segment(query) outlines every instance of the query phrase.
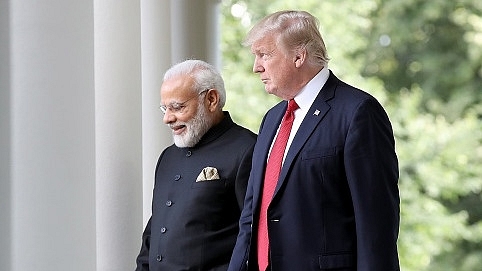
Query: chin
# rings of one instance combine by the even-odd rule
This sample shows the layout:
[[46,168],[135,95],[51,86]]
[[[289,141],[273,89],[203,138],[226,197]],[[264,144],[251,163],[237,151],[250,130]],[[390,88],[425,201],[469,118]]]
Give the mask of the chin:
[[202,106],[200,111],[198,111],[194,118],[184,125],[186,125],[186,130],[180,135],[174,135],[174,142],[177,147],[184,148],[189,147],[193,147],[198,144],[204,134],[209,130],[212,125],[212,120],[205,113]]
[[273,95],[279,97],[277,94],[277,92],[273,90],[266,90],[267,93],[271,95]]
[[174,143],[177,147],[181,148],[192,147],[196,144],[191,144],[191,142],[190,141],[181,136],[174,136]]
[[271,86],[267,85],[265,85],[265,91],[270,94],[274,94],[276,93],[276,89]]
[[174,143],[177,147],[182,148],[194,147],[200,140],[201,136],[200,136],[187,133],[186,134],[180,135],[173,135]]

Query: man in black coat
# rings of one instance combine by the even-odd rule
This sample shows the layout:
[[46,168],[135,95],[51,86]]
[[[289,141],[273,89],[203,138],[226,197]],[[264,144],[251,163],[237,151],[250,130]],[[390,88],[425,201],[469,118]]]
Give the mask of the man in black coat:
[[145,270],[156,271],[201,270],[226,270],[232,253],[238,231],[238,223],[246,190],[251,165],[252,153],[256,138],[255,134],[233,122],[228,112],[222,111],[226,98],[223,80],[218,72],[209,64],[199,60],[188,60],[174,66],[166,72],[161,89],[161,109],[164,114],[163,120],[172,130],[175,143],[164,150],[160,156],[156,168],[152,207],[152,215],[143,233],[141,250],[137,259],[137,271]]

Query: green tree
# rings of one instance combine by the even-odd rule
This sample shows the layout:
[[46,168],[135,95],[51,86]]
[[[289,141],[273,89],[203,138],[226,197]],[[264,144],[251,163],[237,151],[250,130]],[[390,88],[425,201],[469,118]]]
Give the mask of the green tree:
[[447,270],[468,271],[479,270],[482,265],[482,252],[481,248],[482,234],[482,217],[480,212],[482,184],[482,169],[480,165],[482,160],[482,124],[473,110],[454,122],[450,122],[442,115],[420,112],[423,94],[421,89],[401,92],[398,101],[388,103],[387,108],[391,113],[397,144],[397,152],[400,163],[401,218],[402,218],[399,242],[400,260],[404,271],[429,270]]
[[388,0],[378,0],[376,9],[370,14],[371,22],[370,26],[364,30],[369,40],[369,46],[356,53],[356,57],[363,56],[365,65],[362,71],[364,76],[375,76],[383,81],[386,90],[396,94],[402,90],[409,90],[413,87],[418,87],[423,90],[422,108],[428,111],[445,115],[450,120],[454,120],[459,117],[474,104],[479,104],[482,100],[482,3],[477,0],[434,1],[416,0],[400,1]]
[[406,219],[402,225],[400,241],[401,257],[407,270],[477,270],[482,264],[481,225],[482,217],[480,208],[482,201],[481,138],[482,64],[482,6],[480,1],[424,1],[418,0],[402,1],[380,0],[370,15],[371,25],[364,32],[369,41],[368,46],[351,55],[364,60],[363,76],[379,78],[398,106],[390,109],[396,128],[401,166],[400,184],[402,196],[402,217]]

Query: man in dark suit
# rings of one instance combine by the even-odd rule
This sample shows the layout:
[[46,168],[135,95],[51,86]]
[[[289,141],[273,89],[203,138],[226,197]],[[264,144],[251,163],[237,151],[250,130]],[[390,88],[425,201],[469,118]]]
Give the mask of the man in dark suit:
[[[229,267],[229,271],[252,270],[296,271],[323,270],[393,271],[399,269],[397,245],[399,225],[398,165],[393,134],[389,118],[377,100],[370,95],[339,80],[327,67],[328,59],[325,46],[318,28],[318,21],[311,14],[301,11],[283,11],[269,15],[254,26],[247,35],[245,45],[250,47],[255,57],[253,71],[259,74],[267,92],[285,100],[270,109],[264,117],[259,132],[253,155],[253,162],[244,207],[240,220],[240,231]],[[278,140],[283,136],[286,147],[279,148]],[[285,136],[285,122],[289,130]],[[273,165],[278,158],[280,164]]]
[[205,270],[218,271],[227,269],[238,231],[238,223],[242,207],[251,165],[252,153],[256,138],[255,134],[233,122],[228,112],[222,110],[226,99],[223,80],[218,72],[209,64],[199,60],[188,60],[174,66],[166,72],[161,89],[161,109],[164,114],[163,120],[172,130],[175,144],[165,149],[160,156],[156,168],[152,207],[152,215],[143,233],[141,250],[137,258],[137,271],[145,270],[156,271]]

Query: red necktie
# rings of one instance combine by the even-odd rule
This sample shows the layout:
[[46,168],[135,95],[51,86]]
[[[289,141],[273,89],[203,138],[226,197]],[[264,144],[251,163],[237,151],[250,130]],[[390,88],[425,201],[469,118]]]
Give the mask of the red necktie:
[[299,107],[292,98],[288,104],[286,112],[284,116],[277,136],[270,153],[267,163],[265,174],[261,204],[259,219],[258,236],[257,243],[258,259],[259,271],[265,271],[268,265],[269,242],[267,224],[267,208],[273,196],[274,191],[277,184],[282,165],[285,150],[294,119],[294,111]]

